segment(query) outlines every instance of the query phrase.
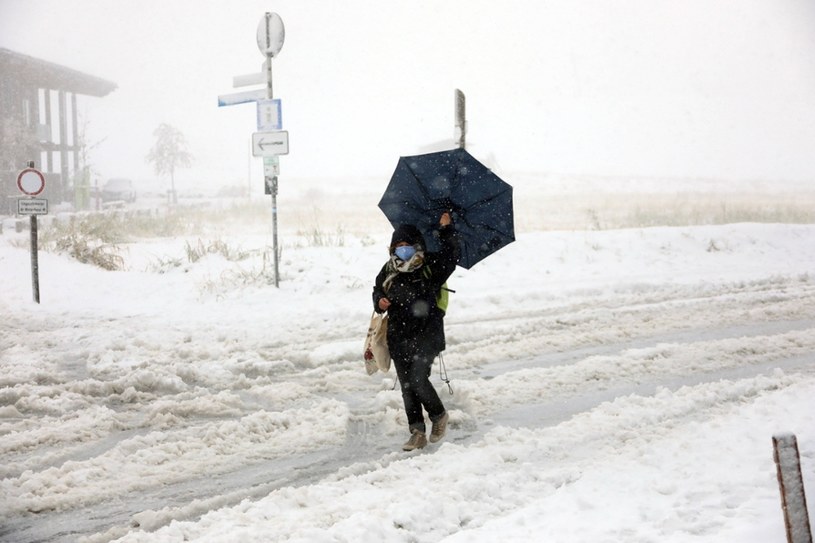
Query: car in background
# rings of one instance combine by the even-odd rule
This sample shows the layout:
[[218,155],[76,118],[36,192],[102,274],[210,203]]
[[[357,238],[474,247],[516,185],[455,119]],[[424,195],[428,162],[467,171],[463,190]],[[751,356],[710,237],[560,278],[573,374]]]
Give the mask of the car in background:
[[111,178],[106,182],[101,191],[101,198],[102,202],[123,201],[131,203],[136,201],[136,192],[132,180],[127,178]]

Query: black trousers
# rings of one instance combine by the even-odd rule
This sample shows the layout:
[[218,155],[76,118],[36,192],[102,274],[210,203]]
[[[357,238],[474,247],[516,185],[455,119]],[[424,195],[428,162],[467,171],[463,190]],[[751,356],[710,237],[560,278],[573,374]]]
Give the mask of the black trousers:
[[399,380],[410,432],[416,429],[422,432],[426,432],[425,420],[423,410],[427,412],[431,421],[438,421],[445,412],[445,408],[438,394],[430,381],[431,370],[435,354],[416,353],[392,351],[391,354]]

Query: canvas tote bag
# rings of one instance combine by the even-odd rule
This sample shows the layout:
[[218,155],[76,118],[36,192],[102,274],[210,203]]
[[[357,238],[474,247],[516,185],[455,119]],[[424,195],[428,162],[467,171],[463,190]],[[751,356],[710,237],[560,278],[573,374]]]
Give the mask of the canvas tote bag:
[[374,312],[372,316],[365,341],[364,354],[365,368],[369,376],[379,371],[386,372],[390,369],[390,357],[386,334],[388,318],[387,314],[381,314]]

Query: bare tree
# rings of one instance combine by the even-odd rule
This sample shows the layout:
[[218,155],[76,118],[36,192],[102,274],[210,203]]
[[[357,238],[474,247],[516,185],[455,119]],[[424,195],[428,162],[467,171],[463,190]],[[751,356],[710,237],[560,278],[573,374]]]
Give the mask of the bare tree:
[[156,141],[153,147],[146,156],[146,160],[153,164],[155,173],[159,175],[169,174],[170,178],[173,203],[177,203],[177,196],[174,181],[174,174],[177,167],[189,167],[192,161],[192,156],[188,151],[185,137],[177,128],[163,122],[153,131]]
[[[79,159],[75,169],[73,182],[75,194],[75,205],[76,209],[83,210],[89,209],[91,205],[92,185],[92,178],[99,178],[99,173],[91,161],[91,152],[104,142],[107,138],[103,138],[93,143],[89,143],[87,134],[88,132],[88,121],[83,120],[77,132],[77,139],[75,144],[78,149],[78,153]],[[92,194],[96,195],[98,204],[98,181]]]

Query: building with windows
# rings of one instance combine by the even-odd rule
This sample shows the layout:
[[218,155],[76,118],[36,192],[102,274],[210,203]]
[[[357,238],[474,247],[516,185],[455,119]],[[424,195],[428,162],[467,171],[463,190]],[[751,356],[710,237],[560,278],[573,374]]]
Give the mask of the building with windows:
[[68,201],[76,202],[88,188],[89,181],[82,155],[82,145],[77,110],[77,96],[104,97],[116,89],[115,83],[57,64],[15,52],[0,47],[0,214],[6,214],[14,207],[13,201],[19,194],[16,185],[16,174],[31,161],[46,175],[46,190],[44,197],[55,203]]

